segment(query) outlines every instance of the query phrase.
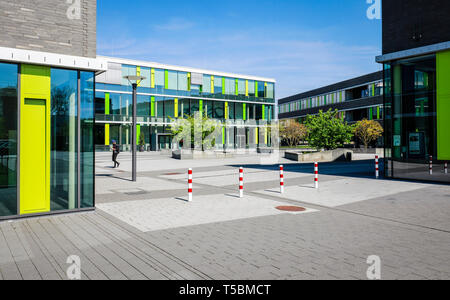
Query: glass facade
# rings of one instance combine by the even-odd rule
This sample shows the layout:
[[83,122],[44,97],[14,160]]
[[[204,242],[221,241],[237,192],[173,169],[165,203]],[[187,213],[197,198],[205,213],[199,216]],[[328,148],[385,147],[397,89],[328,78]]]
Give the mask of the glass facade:
[[13,64],[8,64],[0,63],[0,216],[16,215],[17,211],[17,151],[18,153],[17,144],[18,139],[17,128],[18,102],[18,66]]
[[[170,134],[170,125],[175,119],[193,115],[200,110],[204,116],[224,122],[225,120],[238,122],[257,121],[270,121],[274,117],[275,93],[275,84],[271,82],[258,81],[208,74],[192,73],[184,71],[161,69],[128,65],[122,65],[122,75],[140,75],[148,77],[138,85],[137,94],[137,121],[141,131],[145,133],[146,146],[143,148],[149,150],[170,149],[171,146],[166,137]],[[131,149],[129,124],[132,120],[132,98],[130,86],[122,81],[122,84],[115,84],[100,82],[96,83],[95,109],[96,115],[97,130],[95,134],[96,150],[110,151],[110,140],[121,140],[122,148],[126,151]],[[236,138],[227,134],[228,141]]]
[[51,69],[51,168],[50,183],[51,191],[50,202],[52,211],[60,210],[75,209],[77,206],[77,162],[78,144],[77,140],[78,132],[78,93],[77,89],[78,85],[78,72],[73,70]]
[[80,138],[81,142],[80,147],[80,190],[81,208],[89,208],[94,206],[95,188],[95,165],[94,134],[95,116],[94,111],[95,81],[94,72],[80,72],[80,89],[81,93],[80,102],[80,129],[81,127]]
[[[386,130],[385,139],[386,155],[385,168],[387,177],[450,182],[450,178],[444,174],[444,165],[445,161],[439,160],[438,151],[437,119],[439,114],[437,108],[437,76],[436,55],[397,61],[385,65],[385,126]],[[433,171],[430,175],[429,162],[433,162]]]
[[[321,95],[317,95],[309,98],[297,100],[279,105],[279,113],[287,113],[300,111],[334,104],[357,100],[374,97],[383,96],[383,81],[381,80],[373,83],[344,90],[336,91]],[[270,98],[274,91],[274,86],[268,82],[266,89],[266,92]]]
[[[39,213],[75,210],[82,208],[92,208],[94,204],[94,139],[97,138],[94,133],[95,119],[95,111],[105,113],[108,109],[105,104],[106,93],[95,93],[94,72],[82,72],[75,70],[0,63],[0,218],[23,215],[31,213],[21,209],[27,194],[22,194],[18,199],[18,179],[23,171],[27,173],[26,164],[21,165],[22,172],[18,172],[18,146],[19,136],[26,137],[26,127],[22,127],[22,132],[18,133],[19,103],[19,94],[33,86],[35,80],[43,85],[47,82],[49,95],[49,110],[37,110],[43,118],[37,118],[33,115],[33,122],[48,122],[48,128],[38,123],[30,123],[30,126],[40,126],[44,131],[41,136],[49,136],[49,144],[42,153],[36,152],[35,160],[46,159],[38,156],[43,154],[49,158],[49,169],[33,170],[37,176],[48,174],[47,188],[48,193],[42,199],[49,201]],[[20,68],[27,70],[41,70],[40,75],[28,76],[26,82],[23,75],[19,81],[19,72]],[[28,181],[23,181],[20,189],[27,189]],[[31,102],[29,98],[22,106],[37,102]],[[26,204],[31,205],[32,199],[26,198]],[[29,105],[25,111],[29,114],[31,110]],[[22,152],[23,157],[27,157],[28,153]],[[22,119],[21,124],[29,120]],[[21,110],[22,118],[25,112]],[[44,114],[47,111],[49,118]]]

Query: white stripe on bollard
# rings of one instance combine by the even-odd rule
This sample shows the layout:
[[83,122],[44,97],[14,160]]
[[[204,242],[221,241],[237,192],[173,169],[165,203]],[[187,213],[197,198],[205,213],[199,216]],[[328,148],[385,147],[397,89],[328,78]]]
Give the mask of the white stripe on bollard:
[[375,157],[375,162],[376,176],[377,180],[379,177],[379,157],[377,154]]
[[448,164],[446,161],[444,164],[444,173],[447,174],[448,174]]
[[188,172],[188,200],[190,203],[193,199],[193,173],[192,169],[189,169]]
[[282,165],[280,165],[280,193],[283,194],[284,192],[284,166]]
[[244,171],[242,167],[239,170],[239,197],[242,198],[243,198],[244,194]]
[[318,180],[319,176],[318,170],[319,171],[318,167],[318,163],[316,162],[315,161],[314,166],[315,182],[315,188],[317,189],[319,188],[319,184]]
[[430,155],[429,167],[429,171],[430,175],[433,175],[433,156]]

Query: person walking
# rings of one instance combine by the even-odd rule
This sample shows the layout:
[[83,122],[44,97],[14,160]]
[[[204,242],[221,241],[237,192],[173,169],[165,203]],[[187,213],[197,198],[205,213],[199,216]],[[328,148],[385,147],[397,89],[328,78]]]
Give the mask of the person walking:
[[114,166],[113,168],[119,167],[121,165],[119,164],[121,163],[117,162],[117,158],[120,152],[120,145],[117,144],[115,140],[113,140],[112,151],[113,151],[112,158],[113,163],[114,161]]

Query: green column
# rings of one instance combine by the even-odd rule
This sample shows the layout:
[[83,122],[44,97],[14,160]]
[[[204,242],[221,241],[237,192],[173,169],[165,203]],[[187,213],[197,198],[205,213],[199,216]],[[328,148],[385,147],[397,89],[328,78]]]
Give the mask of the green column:
[[[395,65],[393,68],[393,129],[393,158],[401,158],[402,130],[402,121],[401,117],[402,109],[402,70],[400,65]],[[396,146],[396,142],[398,143]]]
[[262,119],[265,120],[266,120],[265,116],[266,117],[265,105],[262,105]]
[[246,111],[246,103],[243,103],[243,120],[245,121],[247,116]]
[[449,136],[450,128],[450,51],[437,53],[437,124],[437,155],[439,160],[450,160],[450,134]]
[[155,117],[156,116],[155,107],[155,98],[153,95],[151,98],[151,117]]
[[136,130],[136,135],[137,133],[136,138],[137,139],[136,142],[138,146],[139,144],[140,135],[141,129],[140,131],[141,127],[140,125],[137,125]]
[[169,78],[168,74],[168,70],[165,70],[165,89],[169,89],[169,81],[168,76]]

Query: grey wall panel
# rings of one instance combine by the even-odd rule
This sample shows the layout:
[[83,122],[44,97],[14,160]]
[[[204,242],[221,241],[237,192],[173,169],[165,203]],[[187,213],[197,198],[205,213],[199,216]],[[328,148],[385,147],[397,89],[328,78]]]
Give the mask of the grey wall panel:
[[0,46],[78,56],[96,58],[96,9],[97,5],[96,0],[0,0]]

